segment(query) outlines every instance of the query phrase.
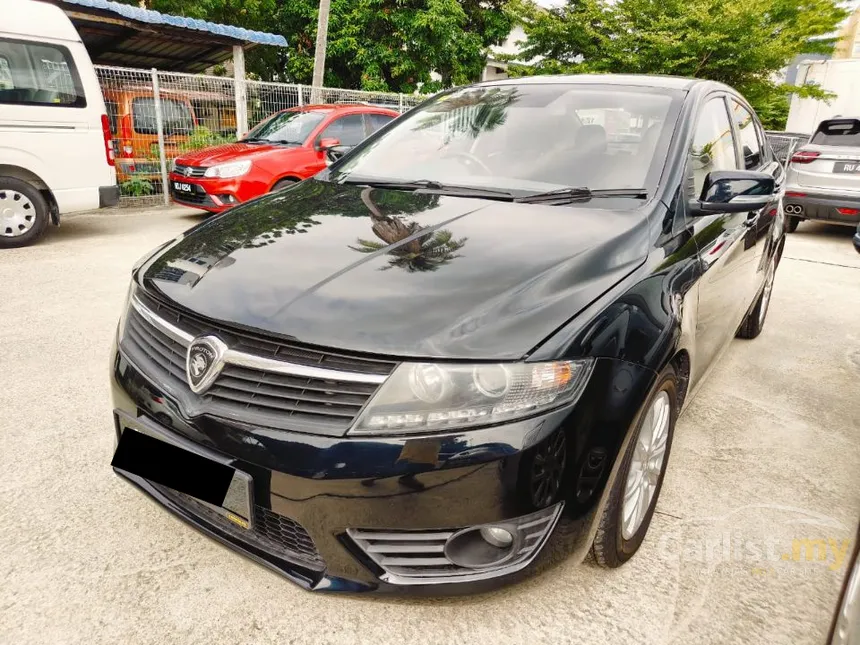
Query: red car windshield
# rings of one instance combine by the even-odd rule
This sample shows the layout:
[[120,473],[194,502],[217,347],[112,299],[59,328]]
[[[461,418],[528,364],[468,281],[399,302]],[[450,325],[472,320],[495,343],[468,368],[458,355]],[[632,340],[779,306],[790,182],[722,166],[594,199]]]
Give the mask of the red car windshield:
[[295,111],[290,111],[278,113],[260,124],[250,131],[244,141],[249,142],[263,142],[301,145],[328,114],[329,110],[316,110],[307,112]]

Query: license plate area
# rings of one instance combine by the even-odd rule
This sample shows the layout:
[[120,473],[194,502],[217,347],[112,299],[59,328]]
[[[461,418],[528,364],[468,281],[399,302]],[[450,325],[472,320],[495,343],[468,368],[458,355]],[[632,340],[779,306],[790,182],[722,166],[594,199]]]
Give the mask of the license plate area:
[[145,418],[133,418],[117,410],[120,435],[111,466],[191,497],[211,510],[219,514],[233,525],[245,529],[253,529],[253,488],[251,476],[232,466],[232,461],[163,430]]
[[834,162],[834,173],[847,174],[860,174],[860,162]]
[[194,192],[193,184],[182,182],[173,181],[173,186],[175,191],[186,193],[190,193]]

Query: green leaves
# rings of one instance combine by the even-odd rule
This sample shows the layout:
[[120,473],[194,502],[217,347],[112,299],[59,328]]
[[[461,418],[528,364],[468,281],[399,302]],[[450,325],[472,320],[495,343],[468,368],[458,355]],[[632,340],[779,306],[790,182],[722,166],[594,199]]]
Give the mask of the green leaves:
[[524,26],[528,38],[521,58],[544,57],[530,68],[513,66],[513,73],[573,73],[588,72],[664,74],[705,78],[726,83],[744,93],[757,109],[768,127],[781,127],[787,114],[788,93],[796,90],[773,80],[780,70],[798,53],[832,51],[833,41],[821,37],[832,33],[847,13],[833,0],[617,0],[569,0],[562,6],[546,11],[537,7],[529,0],[516,0],[511,9]]

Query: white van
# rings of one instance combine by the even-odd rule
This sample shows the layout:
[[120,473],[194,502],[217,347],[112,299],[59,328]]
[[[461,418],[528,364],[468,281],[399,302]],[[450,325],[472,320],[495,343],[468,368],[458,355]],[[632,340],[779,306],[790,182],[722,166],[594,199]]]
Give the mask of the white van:
[[119,200],[109,123],[99,84],[91,60],[74,26],[59,7],[31,0],[0,0],[0,165],[0,248],[18,247],[33,243],[44,233],[50,221],[58,226],[61,214],[115,205]]

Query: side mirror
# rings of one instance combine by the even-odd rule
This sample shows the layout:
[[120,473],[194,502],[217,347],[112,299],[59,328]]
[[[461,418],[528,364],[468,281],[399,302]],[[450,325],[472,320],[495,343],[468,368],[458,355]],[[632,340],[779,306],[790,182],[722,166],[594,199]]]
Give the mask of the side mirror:
[[701,216],[717,213],[734,213],[756,211],[766,207],[775,197],[775,182],[773,177],[766,173],[742,170],[712,171],[706,176],[700,199],[689,202],[689,211],[692,216]]
[[328,166],[335,162],[344,156],[353,147],[342,145],[336,145],[325,150],[326,158],[326,165]]
[[320,152],[324,152],[331,148],[336,147],[340,145],[340,140],[336,138],[325,137],[317,140],[315,147],[316,151]]

